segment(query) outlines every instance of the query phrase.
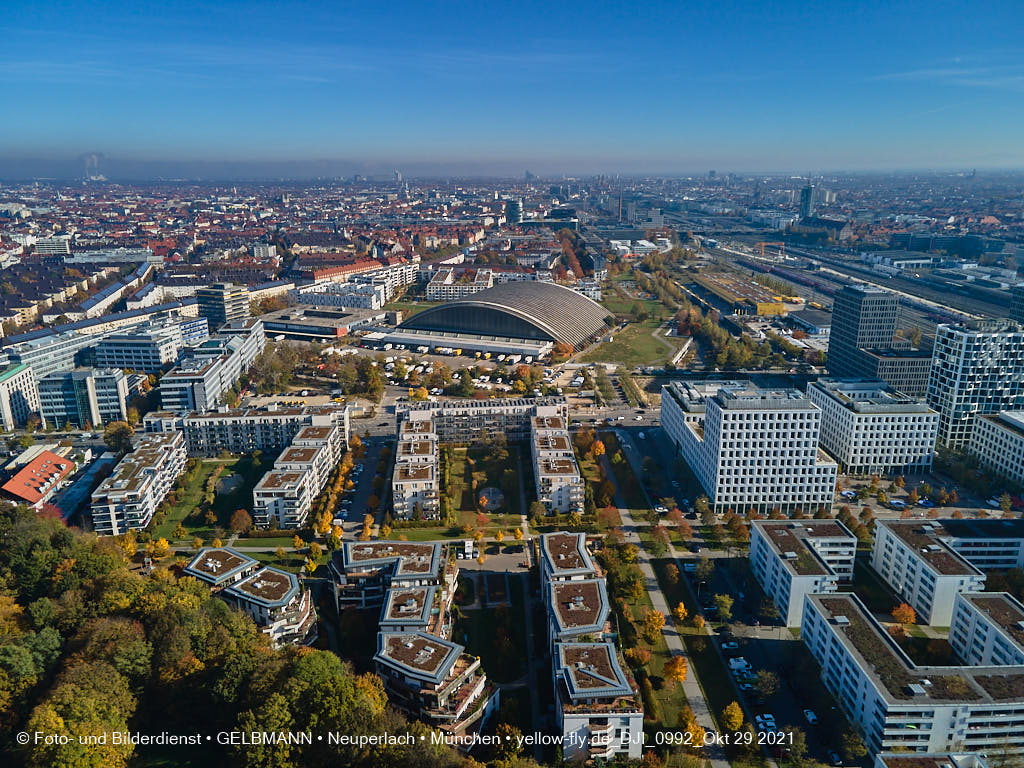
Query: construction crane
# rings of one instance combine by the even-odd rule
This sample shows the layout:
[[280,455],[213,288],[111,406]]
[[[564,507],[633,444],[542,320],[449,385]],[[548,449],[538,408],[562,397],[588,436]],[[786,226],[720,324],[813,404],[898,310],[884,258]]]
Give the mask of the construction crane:
[[765,246],[774,246],[779,248],[780,255],[784,257],[785,255],[785,242],[760,242],[756,244],[759,249],[760,255],[763,259],[766,255],[765,250]]

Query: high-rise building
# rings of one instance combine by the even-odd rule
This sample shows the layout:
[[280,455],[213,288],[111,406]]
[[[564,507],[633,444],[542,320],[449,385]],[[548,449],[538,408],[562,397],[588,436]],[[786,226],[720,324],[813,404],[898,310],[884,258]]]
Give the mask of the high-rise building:
[[35,374],[25,363],[13,363],[0,370],[0,422],[6,432],[26,424],[30,415],[39,411],[39,396]]
[[44,377],[38,382],[41,413],[45,422],[61,427],[68,423],[83,427],[87,424],[94,426],[127,419],[128,381],[121,369],[98,369],[84,368],[65,372],[55,372]]
[[1011,319],[1017,322],[1024,323],[1024,283],[1020,283],[1012,288],[1012,298],[1010,315]]
[[938,442],[950,448],[962,448],[970,442],[974,419],[977,414],[991,414],[1003,410],[1024,410],[1024,327],[1012,321],[973,322],[966,326],[942,324],[937,327],[927,394],[928,405],[939,412]]
[[815,212],[815,204],[816,200],[815,189],[814,185],[808,185],[801,189],[799,214],[801,218],[809,218],[813,216]]
[[517,224],[523,222],[523,205],[521,199],[517,198],[506,201],[506,222],[509,224]]
[[249,292],[247,287],[230,283],[217,283],[198,289],[196,293],[200,315],[208,319],[210,326],[218,328],[225,323],[244,320],[250,317],[249,298]]

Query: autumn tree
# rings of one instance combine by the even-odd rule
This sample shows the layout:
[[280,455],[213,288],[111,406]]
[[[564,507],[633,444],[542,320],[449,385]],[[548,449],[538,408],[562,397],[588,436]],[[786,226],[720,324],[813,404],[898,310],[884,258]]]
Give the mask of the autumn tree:
[[671,681],[682,683],[686,680],[688,669],[686,658],[681,655],[673,655],[671,659],[664,664],[663,673],[665,678]]
[[673,615],[676,621],[681,624],[685,621],[688,615],[688,612],[683,602],[679,602],[673,611]]
[[721,721],[728,731],[733,732],[739,731],[743,724],[744,720],[744,713],[738,702],[734,701],[725,707],[723,711]]
[[645,640],[650,643],[656,642],[658,636],[661,632],[665,624],[665,615],[658,611],[648,611],[645,615],[642,621],[642,634]]
[[251,516],[247,510],[243,508],[238,508],[232,514],[229,523],[229,529],[238,534],[243,534],[251,530],[253,523]]
[[904,602],[897,605],[892,611],[893,619],[900,624],[912,624],[916,622],[916,614],[913,608],[908,604]]

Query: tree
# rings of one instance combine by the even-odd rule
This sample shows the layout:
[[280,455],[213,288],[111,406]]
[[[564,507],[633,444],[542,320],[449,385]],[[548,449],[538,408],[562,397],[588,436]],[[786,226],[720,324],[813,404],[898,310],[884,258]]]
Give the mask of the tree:
[[110,450],[119,453],[124,453],[129,452],[132,448],[132,444],[131,439],[134,433],[133,427],[124,421],[115,421],[108,424],[104,432],[104,442]]
[[718,615],[721,620],[728,622],[732,617],[732,609],[734,602],[733,598],[729,595],[725,594],[715,594],[714,601],[718,611]]
[[163,558],[169,553],[169,543],[166,538],[161,537],[155,541],[153,551],[154,556],[157,558]]
[[681,683],[686,680],[688,669],[686,658],[681,655],[673,655],[671,659],[664,664],[663,673],[666,679],[676,682]]
[[252,528],[253,522],[250,514],[246,509],[238,508],[232,514],[229,523],[229,529],[238,534],[242,534],[246,533]]
[[591,445],[591,451],[594,457],[599,457],[605,455],[606,449],[604,442],[600,440],[595,440]]
[[429,395],[428,390],[424,387],[421,386],[413,390],[412,394],[410,395],[410,399],[414,401],[426,401]]
[[841,739],[841,752],[846,761],[853,762],[859,760],[867,755],[867,749],[861,737],[854,730],[847,730],[843,735]]
[[673,611],[673,615],[677,623],[682,624],[686,619],[688,615],[688,612],[683,602],[679,602]]
[[907,501],[908,505],[912,506],[917,504],[920,498],[917,489],[912,489],[907,496]]
[[203,539],[197,536],[192,539],[192,544],[193,548],[197,549],[201,549],[203,546]]
[[706,623],[704,617],[700,614],[696,614],[692,617],[691,622],[695,629],[699,632],[703,631]]
[[708,582],[713,576],[715,569],[715,564],[707,557],[705,556],[700,558],[700,560],[695,569],[695,574],[700,582]]
[[211,542],[211,547],[216,549],[222,547],[222,540],[218,537],[214,537]]
[[172,533],[172,537],[176,539],[184,539],[187,535],[187,531],[181,523],[179,522],[175,528]]
[[275,555],[278,559],[283,560],[287,555],[285,548],[280,546],[275,549]]
[[650,643],[656,642],[658,636],[661,632],[665,623],[665,616],[661,612],[655,611],[650,611],[644,615],[642,622],[642,634],[645,640]]
[[734,732],[739,731],[743,724],[744,720],[744,713],[738,702],[734,701],[725,707],[723,711],[721,721],[728,731]]
[[775,672],[768,670],[760,670],[757,674],[757,678],[755,683],[755,687],[761,697],[766,699],[771,697],[778,691],[779,685],[779,679]]
[[546,515],[548,511],[545,505],[539,501],[532,501],[529,506],[529,518],[535,521]]
[[517,542],[522,542],[524,536],[523,532],[521,528],[517,527],[514,531],[514,537]]
[[1000,508],[1004,514],[1009,513],[1012,508],[1012,498],[1008,492],[1004,492],[998,499]]
[[908,604],[904,602],[896,606],[892,612],[893,619],[900,624],[912,624],[916,622],[916,614],[913,608]]

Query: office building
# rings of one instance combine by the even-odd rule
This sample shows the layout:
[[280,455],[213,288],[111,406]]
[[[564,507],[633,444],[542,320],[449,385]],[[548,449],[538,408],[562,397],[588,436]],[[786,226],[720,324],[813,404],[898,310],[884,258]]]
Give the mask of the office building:
[[218,328],[225,323],[242,321],[250,317],[250,300],[248,287],[229,283],[216,283],[209,286],[199,288],[196,292],[200,316],[207,318],[212,328]]
[[533,416],[558,416],[568,423],[568,401],[562,396],[553,397],[521,398],[487,401],[459,400],[426,401],[420,402],[404,401],[396,403],[396,420],[400,426],[404,421],[427,420],[431,422],[440,442],[468,443],[496,435],[503,435],[510,441],[524,441],[529,439],[531,434],[531,420]]
[[813,185],[807,185],[801,189],[800,198],[799,215],[801,219],[812,218],[815,214],[816,190]]
[[752,572],[767,596],[771,598],[785,626],[800,627],[806,594],[836,593],[840,583],[852,581],[857,538],[840,521],[804,520],[754,520],[751,524],[749,557]]
[[985,665],[925,666],[913,662],[854,594],[807,595],[801,637],[820,667],[822,681],[852,725],[859,731],[870,754],[887,753],[939,753],[957,751],[973,753],[1020,755],[1024,748],[1024,666],[989,663]]
[[514,198],[506,201],[505,206],[506,222],[510,225],[515,225],[523,222],[523,205],[522,200],[518,198]]
[[429,420],[405,421],[400,427],[395,452],[395,465],[392,477],[392,490],[393,512],[397,519],[429,519],[438,517],[440,506],[440,489],[437,436]]
[[41,414],[44,422],[60,428],[68,424],[88,428],[97,427],[115,421],[126,421],[130,393],[128,380],[123,371],[117,368],[107,369],[82,368],[69,371],[52,373],[42,378],[38,383]]
[[1018,486],[1024,486],[1024,409],[1014,411],[1003,411],[990,415],[980,415],[975,417],[968,451],[977,458],[982,467],[999,475]]
[[741,382],[674,382],[662,388],[661,421],[666,434],[694,472],[714,511],[720,514],[732,510],[741,514],[751,509],[761,513],[801,510],[810,512],[822,507],[831,508],[839,467],[818,447],[822,412],[797,390],[762,390]]
[[1024,324],[1024,283],[1020,283],[1011,289],[1011,302],[1010,319],[1022,324]]
[[27,423],[30,416],[40,412],[39,394],[35,374],[25,363],[12,363],[0,370],[0,420],[5,431],[10,431]]
[[937,327],[927,394],[928,405],[939,412],[938,442],[952,449],[964,448],[969,445],[976,415],[992,414],[1002,410],[1024,410],[1024,326],[1008,321],[998,322],[979,322],[964,326],[943,324]]
[[971,666],[1009,665],[1024,666],[1024,608],[1018,600],[1008,593],[985,592],[981,593],[959,593],[955,599],[952,624],[950,628],[949,641],[958,657]]
[[609,618],[610,604],[603,576],[596,566],[586,546],[586,536],[582,533],[555,532],[541,535],[540,542],[541,591],[547,608],[548,639],[551,646],[556,725],[562,740],[563,753],[566,760],[623,757],[637,760],[642,753],[643,709],[636,685],[619,657]]
[[318,637],[317,619],[310,591],[301,587],[295,575],[272,567],[262,567],[259,561],[230,548],[203,548],[183,569],[183,573],[207,583],[216,595],[249,616],[261,631],[269,637],[274,648],[281,648],[287,645],[312,645]]
[[561,514],[576,512],[582,514],[584,502],[584,485],[574,453],[566,421],[559,415],[539,415],[531,418],[531,450],[537,499],[544,504],[550,513]]
[[159,372],[174,364],[185,349],[201,344],[209,338],[207,317],[177,319],[161,322],[152,322],[124,332],[110,334],[98,342],[95,349],[96,365],[100,367],[129,369],[149,373]]
[[184,472],[187,456],[184,439],[180,431],[160,434],[145,434],[135,440],[134,449],[120,460],[109,477],[104,480],[92,495],[92,527],[98,535],[120,535],[132,530],[141,530],[148,526],[157,508],[173,487],[176,480]]
[[808,385],[807,394],[810,401],[821,410],[820,444],[838,463],[843,472],[862,475],[904,475],[928,472],[931,468],[938,425],[938,414],[916,399],[897,393],[880,380],[847,380],[821,379]]

